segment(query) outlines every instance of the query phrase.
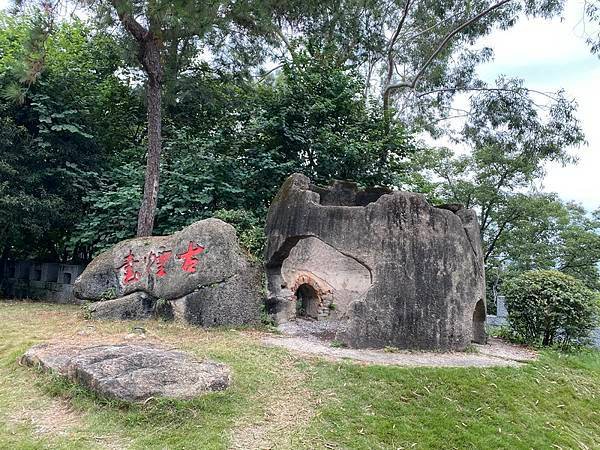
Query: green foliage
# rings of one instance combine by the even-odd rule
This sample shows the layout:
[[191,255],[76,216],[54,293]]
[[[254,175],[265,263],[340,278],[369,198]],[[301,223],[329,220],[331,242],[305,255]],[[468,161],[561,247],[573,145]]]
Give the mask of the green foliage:
[[580,279],[591,289],[598,289],[600,285],[598,266],[600,259],[600,221],[597,212],[593,214],[588,213],[580,206],[560,201],[555,195],[518,196],[519,204],[512,210],[521,212],[522,218],[514,221],[514,225],[508,228],[498,240],[496,253],[503,256],[492,261],[490,266],[498,269],[500,278],[519,271],[538,269],[556,269]]
[[117,293],[115,288],[111,288],[106,290],[105,290],[100,297],[101,302],[102,301],[113,300],[113,299],[117,298]]
[[538,193],[538,181],[543,177],[545,165],[551,161],[566,163],[574,162],[566,148],[579,145],[584,140],[580,125],[574,114],[574,106],[561,91],[543,96],[547,112],[542,113],[537,105],[539,94],[527,90],[519,80],[499,78],[492,90],[483,90],[471,99],[470,113],[458,139],[471,150],[468,154],[456,155],[449,149],[432,149],[420,152],[406,163],[409,175],[399,180],[405,188],[424,192],[434,203],[460,203],[477,211],[483,244],[490,311],[494,310],[493,300],[502,287],[504,280],[524,270],[541,269],[557,269],[581,278],[590,288],[596,288],[600,280],[598,269],[600,260],[600,223],[596,217],[576,205],[564,203],[554,194]]
[[274,328],[272,329],[276,331],[275,322],[271,315],[268,313],[266,304],[262,303],[261,306],[260,310],[260,314],[261,324],[269,328]]
[[[266,237],[264,233],[264,217],[258,217],[252,212],[245,210],[225,210],[221,209],[216,211],[213,216],[226,222],[234,226],[237,232],[239,241],[242,247],[246,249],[255,259],[262,260],[266,242]],[[262,213],[266,214],[266,210]]]
[[[137,103],[129,89],[125,90],[115,71],[121,63],[118,42],[103,33],[92,33],[90,29],[79,21],[57,25],[52,28],[53,32],[43,36],[43,67],[32,81],[27,75],[28,66],[21,63],[28,60],[32,46],[27,44],[28,40],[39,38],[36,23],[31,24],[28,16],[12,19],[0,16],[6,26],[0,32],[0,89],[13,89],[18,86],[23,97],[19,100],[5,95],[5,101],[0,102],[0,111],[3,117],[0,127],[0,201],[3,213],[0,218],[0,241],[3,245],[2,252],[14,257],[30,257],[55,260],[89,259],[89,249],[69,245],[71,230],[84,214],[84,204],[82,200],[96,185],[95,175],[105,163],[108,156],[122,145],[119,140],[130,126],[135,126],[136,120],[123,120],[123,125],[112,121],[118,114],[119,108],[108,93],[115,91],[120,98],[120,105]],[[107,112],[116,113],[113,118],[107,118]]]
[[527,271],[511,280],[506,286],[505,291],[510,327],[520,339],[527,343],[535,345],[551,345],[555,344],[568,345],[574,343],[578,343],[588,337],[590,330],[598,323],[599,299],[598,294],[588,289],[579,281],[573,277],[554,270]]
[[315,61],[298,57],[292,65],[286,65],[280,78],[275,85],[274,94],[266,112],[272,119],[264,131],[271,137],[271,146],[280,149],[286,161],[294,161],[296,170],[304,173],[316,182],[328,182],[332,179],[350,179],[366,185],[390,185],[400,169],[400,161],[412,151],[411,141],[400,124],[384,117],[375,105],[366,105],[361,93],[361,79],[353,72],[348,72],[324,61]]
[[[383,114],[372,93],[381,67],[390,57],[407,80],[429,56],[441,38],[458,23],[489,6],[490,2],[412,2],[398,42],[388,56],[388,37],[397,26],[404,10],[392,1],[270,2],[199,3],[122,1],[126,12],[156,19],[153,32],[162,39],[165,72],[162,152],[156,233],[169,234],[197,220],[216,215],[234,222],[243,245],[254,255],[262,255],[264,214],[284,177],[295,171],[304,173],[320,184],[336,179],[354,179],[362,185],[382,185],[413,189],[427,194],[433,201],[460,202],[477,209],[481,217],[490,292],[516,271],[534,268],[557,268],[583,279],[589,287],[598,286],[598,221],[575,207],[523,194],[542,173],[545,161],[568,161],[565,148],[583,139],[572,106],[560,92],[542,115],[531,95],[518,80],[500,79],[490,90],[476,79],[475,67],[492,55],[488,48],[477,52],[465,45],[498,25],[512,27],[520,11],[551,16],[562,8],[557,2],[512,2],[463,30],[437,58],[415,89],[398,99],[396,113]],[[60,20],[48,11],[27,10],[19,16],[0,15],[0,209],[0,242],[3,255],[59,260],[88,260],[97,252],[134,234],[144,177],[146,120],[143,87],[145,80],[135,61],[131,36],[105,27],[118,22],[112,2],[94,3],[95,22],[87,24],[77,20]],[[417,149],[407,128],[433,129],[427,124],[444,116],[458,87],[473,88],[471,115],[462,133],[464,142],[474,150],[471,155],[456,158],[449,152]],[[255,65],[266,58],[281,66],[269,74]],[[212,56],[209,63],[202,59],[208,48]]]
[[[166,129],[160,176],[161,184],[155,228],[157,234],[169,234],[195,221],[214,216],[231,223],[236,227],[241,244],[256,258],[262,258],[265,239],[263,229],[268,206],[285,177],[296,171],[303,172],[320,182],[328,182],[333,178],[351,178],[363,184],[391,185],[401,169],[398,162],[414,150],[409,137],[400,125],[385,118],[364,104],[356,74],[338,69],[327,69],[308,62],[301,66],[289,66],[273,84],[244,84],[240,86],[227,79],[208,74],[197,74],[186,89],[194,90],[200,84],[200,97],[184,96],[184,102],[171,107]],[[82,197],[87,213],[78,220],[70,244],[89,247],[97,252],[123,239],[134,235],[137,208],[141,194],[143,163],[138,156],[142,149],[133,148],[111,158],[109,169],[100,173],[80,173],[82,178],[95,180],[95,185]]]
[[113,168],[108,172],[101,175],[96,173],[90,173],[83,175],[95,180],[95,186],[87,191],[82,198],[86,213],[76,221],[69,243],[72,247],[83,246],[90,249],[95,253],[102,251],[122,240],[133,237],[135,232],[143,179],[143,169],[140,163],[131,162]]

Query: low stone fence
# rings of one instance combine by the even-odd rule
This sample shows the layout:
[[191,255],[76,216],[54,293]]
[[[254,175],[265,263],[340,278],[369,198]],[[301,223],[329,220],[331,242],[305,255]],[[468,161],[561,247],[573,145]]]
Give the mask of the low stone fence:
[[41,300],[56,303],[81,303],[73,295],[73,284],[84,269],[85,265],[80,265],[53,263],[40,263],[29,261],[8,261],[0,275],[0,295],[6,298],[25,298]]
[[496,315],[487,315],[486,320],[486,324],[493,326],[502,326],[507,324],[508,313],[505,302],[505,297],[499,294],[496,299],[497,312]]

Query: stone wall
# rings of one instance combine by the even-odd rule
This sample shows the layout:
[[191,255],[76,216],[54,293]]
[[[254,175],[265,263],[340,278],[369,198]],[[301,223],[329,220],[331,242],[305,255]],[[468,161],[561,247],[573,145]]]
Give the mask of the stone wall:
[[78,265],[54,263],[39,263],[31,261],[8,261],[0,275],[0,294],[6,298],[25,298],[48,301],[54,303],[82,303],[73,294],[73,285],[76,279],[85,269],[85,265]]

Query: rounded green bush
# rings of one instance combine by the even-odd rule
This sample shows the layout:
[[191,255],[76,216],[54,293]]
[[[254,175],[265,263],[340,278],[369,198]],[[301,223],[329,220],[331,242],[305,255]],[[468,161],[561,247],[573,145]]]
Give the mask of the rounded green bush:
[[560,344],[567,345],[580,342],[588,337],[591,330],[598,322],[598,296],[581,282],[573,277],[555,270],[538,270],[525,272],[507,283],[505,293],[509,317],[509,325],[514,333],[525,342],[536,345],[547,345]]

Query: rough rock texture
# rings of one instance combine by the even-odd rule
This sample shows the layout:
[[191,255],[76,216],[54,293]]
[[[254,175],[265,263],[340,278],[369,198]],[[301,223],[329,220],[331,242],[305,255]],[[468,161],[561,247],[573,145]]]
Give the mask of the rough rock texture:
[[327,301],[337,304],[339,298],[347,297],[340,303],[348,305],[340,312],[341,324],[335,338],[352,347],[375,347],[394,346],[400,348],[462,350],[472,341],[485,342],[484,267],[476,213],[459,205],[431,206],[422,195],[405,192],[393,192],[382,189],[359,191],[353,183],[339,182],[328,188],[312,185],[306,176],[294,173],[282,186],[269,211],[266,228],[268,239],[266,254],[268,285],[268,308],[279,324],[292,319],[298,314],[298,297],[307,304],[317,301],[320,310]]
[[206,326],[213,326],[225,324],[237,326],[246,324],[257,323],[260,310],[262,297],[259,298],[257,291],[261,289],[264,283],[261,272],[255,271],[245,271],[232,277],[226,282],[220,282],[201,287],[197,290],[177,300],[172,302],[172,311],[176,320]]
[[[197,325],[235,325],[257,323],[260,317],[261,291],[261,271],[258,265],[250,262],[239,246],[234,228],[219,219],[207,219],[195,223],[172,235],[130,239],[122,242],[95,258],[77,279],[74,286],[74,295],[81,299],[96,303],[89,307],[91,318],[116,319],[143,319],[158,313],[163,316],[180,318]],[[181,310],[203,312],[177,314]]]
[[231,384],[231,371],[226,365],[210,361],[199,362],[183,352],[146,345],[121,344],[86,347],[58,344],[41,344],[33,347],[25,353],[21,359],[23,364],[54,372],[82,385],[95,392],[102,395],[128,401],[139,401],[154,397],[189,399],[213,391],[225,390]]
[[[319,293],[324,307],[320,318],[326,317],[334,319],[344,316],[347,312],[349,304],[353,299],[362,297],[371,286],[371,273],[365,266],[354,259],[341,253],[316,237],[309,237],[299,241],[291,250],[289,255],[282,264],[281,273],[283,279],[292,292],[296,292],[300,284],[307,283],[312,287],[314,292]],[[319,310],[315,311],[308,311],[308,315],[319,319]],[[335,298],[332,296],[335,291]]]
[[87,311],[92,318],[106,320],[140,320],[153,317],[156,305],[153,299],[144,292],[136,292],[120,298],[92,303],[87,307]]

